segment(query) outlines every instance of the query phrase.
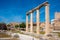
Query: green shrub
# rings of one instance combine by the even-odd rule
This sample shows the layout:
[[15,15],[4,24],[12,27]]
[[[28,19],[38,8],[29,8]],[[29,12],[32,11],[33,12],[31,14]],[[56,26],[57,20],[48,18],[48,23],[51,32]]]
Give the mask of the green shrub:
[[45,34],[45,32],[43,31],[41,31],[40,34]]
[[58,37],[60,37],[60,33],[58,33]]

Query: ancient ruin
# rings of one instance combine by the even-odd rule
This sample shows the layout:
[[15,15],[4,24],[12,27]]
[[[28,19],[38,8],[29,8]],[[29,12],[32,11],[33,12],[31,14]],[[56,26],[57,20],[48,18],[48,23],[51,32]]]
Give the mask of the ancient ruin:
[[31,10],[26,13],[26,32],[28,32],[28,15],[32,15],[30,17],[30,32],[33,33],[33,12],[36,11],[37,15],[36,14],[37,26],[36,31],[38,35],[39,33],[39,21],[40,23],[39,18],[40,20],[39,15],[40,17],[39,13],[40,15],[39,9],[43,7],[44,5],[45,7],[45,29],[46,27],[45,31],[45,35],[49,34],[50,32],[49,28],[50,30],[49,26],[50,28],[49,22],[49,18],[50,20],[49,15],[49,3],[48,2],[44,2],[44,3]]

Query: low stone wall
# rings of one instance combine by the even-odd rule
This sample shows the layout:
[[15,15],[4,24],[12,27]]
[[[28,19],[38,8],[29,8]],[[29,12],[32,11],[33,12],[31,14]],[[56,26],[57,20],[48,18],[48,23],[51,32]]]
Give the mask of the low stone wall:
[[20,34],[20,40],[39,40],[39,39],[28,35],[24,35]]
[[13,33],[12,35],[14,38],[14,35],[18,35],[19,36],[19,40],[38,40],[40,39],[27,35],[17,33]]

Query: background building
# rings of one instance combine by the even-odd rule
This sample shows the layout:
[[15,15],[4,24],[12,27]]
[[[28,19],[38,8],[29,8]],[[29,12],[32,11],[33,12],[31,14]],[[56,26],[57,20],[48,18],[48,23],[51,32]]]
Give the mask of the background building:
[[56,32],[60,32],[60,12],[56,12],[55,15],[55,19],[53,19],[51,23],[53,26],[53,30]]

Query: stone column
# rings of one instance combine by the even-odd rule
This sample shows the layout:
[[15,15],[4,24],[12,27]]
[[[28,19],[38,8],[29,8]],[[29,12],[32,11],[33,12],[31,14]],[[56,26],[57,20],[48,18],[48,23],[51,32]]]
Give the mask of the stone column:
[[45,26],[46,30],[45,31],[45,35],[48,35],[50,33],[49,28],[50,27],[49,24],[49,4],[46,4],[45,7]]
[[37,26],[37,31],[36,29],[38,35],[40,32],[39,21],[39,8],[36,9],[37,15],[36,14]]
[[26,32],[28,32],[28,15],[26,15]]
[[31,13],[30,20],[30,32],[33,33],[33,16],[32,18],[33,14],[31,11],[30,15]]

